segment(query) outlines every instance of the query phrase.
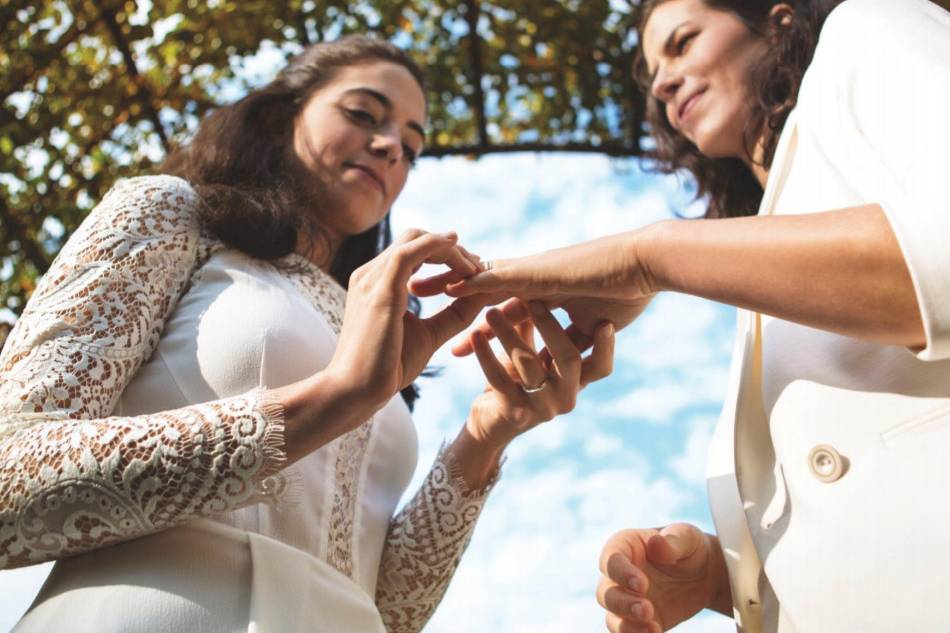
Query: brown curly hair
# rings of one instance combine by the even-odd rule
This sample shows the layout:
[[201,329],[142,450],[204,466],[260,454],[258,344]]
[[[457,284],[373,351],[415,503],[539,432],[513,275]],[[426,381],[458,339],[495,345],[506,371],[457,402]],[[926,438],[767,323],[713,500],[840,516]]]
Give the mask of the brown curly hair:
[[[760,137],[763,147],[762,166],[770,168],[778,140],[788,115],[795,105],[803,76],[812,59],[820,31],[827,16],[842,0],[701,0],[709,8],[730,12],[740,19],[751,32],[762,38],[773,38],[775,43],[750,72],[747,87],[754,106],[744,132],[746,147],[752,147]],[[656,145],[647,153],[660,173],[689,172],[697,183],[697,198],[708,198],[706,218],[731,217],[756,214],[763,194],[762,188],[745,162],[737,158],[709,158],[700,153],[696,146],[673,128],[666,116],[664,104],[652,95],[642,47],[638,47],[633,67],[634,77],[646,96],[646,121]],[[640,34],[653,11],[668,0],[644,0],[640,8],[637,30]],[[777,4],[788,4],[793,10],[791,22],[780,25],[772,23],[770,11]]]
[[[326,197],[292,151],[293,121],[310,96],[333,79],[343,68],[370,61],[387,61],[407,68],[425,94],[425,81],[418,65],[402,50],[389,42],[364,35],[350,35],[334,41],[311,45],[290,61],[272,82],[229,105],[218,108],[202,120],[194,137],[172,151],[156,171],[186,179],[201,198],[200,218],[206,228],[226,245],[259,259],[276,260],[295,251],[298,235],[310,240],[312,250],[322,234],[313,209],[325,204]],[[375,256],[393,242],[388,213],[379,224],[342,242],[330,265],[330,274],[346,289],[352,272]],[[410,408],[418,394],[414,384],[403,390],[403,396]],[[419,313],[419,300],[410,296],[410,310]]]

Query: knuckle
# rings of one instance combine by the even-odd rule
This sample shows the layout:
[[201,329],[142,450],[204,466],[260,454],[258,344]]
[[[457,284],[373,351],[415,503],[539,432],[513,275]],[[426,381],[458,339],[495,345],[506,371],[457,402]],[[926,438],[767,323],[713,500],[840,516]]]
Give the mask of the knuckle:
[[400,241],[407,241],[415,239],[427,232],[417,228],[410,228],[403,231],[400,235]]

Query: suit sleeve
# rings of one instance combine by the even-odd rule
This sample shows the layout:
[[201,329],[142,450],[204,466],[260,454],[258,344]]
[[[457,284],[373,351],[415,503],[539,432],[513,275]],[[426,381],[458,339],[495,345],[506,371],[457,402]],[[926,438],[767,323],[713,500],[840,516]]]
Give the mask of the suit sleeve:
[[819,48],[825,58],[814,61],[834,70],[826,78],[827,90],[836,92],[842,127],[854,131],[849,144],[853,160],[868,167],[861,178],[868,183],[868,199],[881,204],[899,241],[914,283],[926,335],[926,348],[915,351],[923,361],[950,359],[950,196],[947,185],[950,180],[950,65],[950,13],[926,0],[848,0],[831,13],[822,32]]

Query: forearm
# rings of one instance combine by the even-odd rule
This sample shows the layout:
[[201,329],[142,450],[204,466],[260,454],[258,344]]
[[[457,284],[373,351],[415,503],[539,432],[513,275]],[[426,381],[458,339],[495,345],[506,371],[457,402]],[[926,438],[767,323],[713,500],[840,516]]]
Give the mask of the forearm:
[[350,383],[323,370],[304,380],[269,391],[269,397],[281,407],[284,416],[286,465],[291,464],[353,429],[371,417],[382,405],[375,405],[360,394]]
[[662,222],[628,235],[656,290],[671,290],[696,295],[817,328],[887,344],[923,346],[925,342],[923,326],[912,281],[896,239],[879,205],[863,206],[812,214]]

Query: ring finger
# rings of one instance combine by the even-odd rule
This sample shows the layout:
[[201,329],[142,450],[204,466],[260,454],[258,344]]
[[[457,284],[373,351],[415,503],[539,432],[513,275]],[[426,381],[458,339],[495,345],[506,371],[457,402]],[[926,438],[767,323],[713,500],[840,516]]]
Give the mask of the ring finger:
[[544,384],[548,377],[546,371],[540,362],[534,349],[515,329],[500,310],[492,308],[486,315],[486,320],[505,350],[516,373],[525,387],[532,388],[538,387]]

